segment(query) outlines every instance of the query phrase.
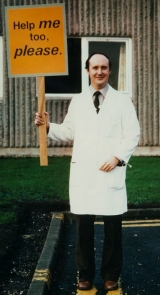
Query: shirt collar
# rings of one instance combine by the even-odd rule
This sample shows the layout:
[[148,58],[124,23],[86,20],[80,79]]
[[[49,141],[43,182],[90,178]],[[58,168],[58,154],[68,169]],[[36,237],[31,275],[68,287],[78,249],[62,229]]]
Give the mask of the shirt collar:
[[[107,85],[103,88],[98,90],[102,93],[102,95],[104,99],[106,95],[109,87],[109,84],[105,84]],[[97,90],[92,87],[94,86],[90,85],[89,88],[90,86],[90,91],[93,98],[93,95]]]

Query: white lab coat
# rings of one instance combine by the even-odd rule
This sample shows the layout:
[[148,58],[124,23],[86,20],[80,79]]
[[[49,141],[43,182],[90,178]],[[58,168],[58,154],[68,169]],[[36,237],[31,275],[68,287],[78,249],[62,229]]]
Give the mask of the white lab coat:
[[67,141],[74,140],[73,151],[70,169],[70,175],[69,188],[71,212],[78,214],[111,215],[117,215],[122,214],[127,211],[127,198],[125,181],[126,173],[126,166],[122,167],[117,167],[109,172],[103,172],[98,169],[104,163],[112,156],[114,156],[128,163],[130,157],[138,143],[140,131],[138,122],[134,107],[129,97],[123,95],[109,86],[106,98],[101,106],[98,115],[96,112],[89,88],[85,92],[75,96],[71,101],[68,112],[63,123],[59,125],[51,122],[48,136],[54,140],[60,140]]

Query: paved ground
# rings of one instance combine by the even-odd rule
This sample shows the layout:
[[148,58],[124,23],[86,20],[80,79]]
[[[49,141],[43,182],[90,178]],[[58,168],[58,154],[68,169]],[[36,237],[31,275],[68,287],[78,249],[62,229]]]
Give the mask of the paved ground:
[[[146,295],[151,294],[156,295],[160,295],[160,221],[157,222],[153,221],[140,224],[134,223],[124,224],[123,231],[123,241],[124,257],[123,270],[121,279],[122,293],[120,289],[115,292],[108,292],[108,295]],[[78,292],[76,287],[77,281],[77,274],[75,264],[75,221],[67,221],[65,224],[65,230],[64,230],[62,247],[58,266],[55,275],[54,273],[53,283],[51,287],[51,295],[70,295],[74,294],[81,295],[103,295],[107,293],[102,289],[103,282],[99,273],[103,239],[103,224],[95,224],[95,246],[96,268],[96,275],[94,283],[95,288],[92,291]]]

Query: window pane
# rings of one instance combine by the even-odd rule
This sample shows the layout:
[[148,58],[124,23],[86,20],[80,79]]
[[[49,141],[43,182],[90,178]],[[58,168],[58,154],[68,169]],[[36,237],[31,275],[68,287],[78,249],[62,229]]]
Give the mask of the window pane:
[[61,94],[68,93],[80,93],[81,91],[81,39],[79,38],[69,38],[67,39],[68,53],[68,65],[69,75],[65,76],[46,76],[45,79],[45,93]]
[[109,58],[112,64],[112,70],[109,79],[109,84],[114,88],[117,90],[125,90],[126,86],[125,82],[126,80],[126,63],[125,50],[126,46],[125,42],[89,42],[89,54],[96,52],[100,52],[106,54]]

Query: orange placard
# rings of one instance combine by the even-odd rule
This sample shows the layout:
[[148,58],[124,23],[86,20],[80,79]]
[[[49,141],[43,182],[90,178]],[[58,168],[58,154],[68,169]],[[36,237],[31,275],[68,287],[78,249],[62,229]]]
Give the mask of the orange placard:
[[68,72],[66,32],[65,19],[65,7],[63,3],[59,4],[50,5],[18,6],[11,6],[5,7],[7,42],[7,48],[9,77],[32,76],[62,75],[67,75]]

